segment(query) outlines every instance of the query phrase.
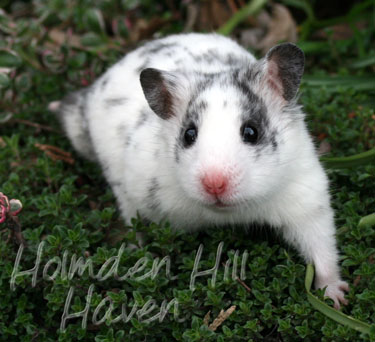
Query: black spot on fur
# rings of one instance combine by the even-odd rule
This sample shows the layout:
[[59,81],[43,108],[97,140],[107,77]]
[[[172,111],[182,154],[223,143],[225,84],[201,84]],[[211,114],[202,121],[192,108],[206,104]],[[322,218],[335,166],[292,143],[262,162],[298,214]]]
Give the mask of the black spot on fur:
[[218,53],[216,49],[209,49],[203,53],[199,55],[195,55],[194,57],[197,62],[202,62],[210,64],[215,62],[216,61],[220,60],[219,57]]
[[129,134],[128,134],[125,139],[125,146],[128,147],[129,147],[132,141],[132,136]]
[[220,77],[220,74],[214,74],[216,73],[212,74],[204,74],[200,75],[201,77],[197,82],[195,86],[195,90],[189,101],[188,106],[188,108],[191,108],[197,100],[197,99],[207,88],[212,87],[213,84],[216,78]]
[[234,55],[230,53],[225,56],[225,61],[224,63],[232,66],[240,64],[244,63],[243,62],[243,60],[238,58]]
[[176,138],[176,142],[174,146],[174,154],[175,162],[178,164],[180,161],[180,153],[182,149],[183,145],[181,143],[181,134],[183,133],[180,133],[180,136]]
[[184,61],[182,59],[178,59],[173,62],[178,66],[180,66],[184,64]]
[[197,58],[199,57],[195,55],[190,51],[190,49],[185,46],[183,48],[184,52],[188,55],[196,62],[198,62]]
[[109,98],[104,100],[106,108],[107,107],[120,106],[127,102],[128,100],[127,98],[123,97],[119,98]]
[[138,119],[135,125],[135,129],[137,129],[144,125],[147,120],[149,116],[149,111],[148,113],[147,109],[143,109],[141,112],[141,114]]
[[154,157],[157,158],[159,158],[160,152],[160,150],[159,149],[155,149],[154,153]]
[[156,177],[155,177],[151,179],[149,187],[147,192],[148,194],[148,196],[146,200],[147,206],[148,208],[152,210],[156,210],[160,205],[160,201],[158,198],[158,193],[160,190],[160,185]]
[[246,96],[241,102],[242,120],[243,124],[245,122],[249,123],[257,129],[258,135],[258,139],[257,144],[260,145],[267,144],[271,143],[271,139],[269,130],[270,123],[267,114],[267,110],[265,105],[261,99],[254,94]]
[[200,99],[201,100],[196,100],[193,102],[189,102],[189,104],[187,110],[186,115],[183,121],[184,122],[183,126],[187,126],[193,123],[194,123],[197,127],[200,120],[201,115],[205,112],[208,106],[208,105],[207,101]]
[[122,138],[126,135],[127,127],[126,125],[122,124],[120,125],[116,128],[118,137]]
[[273,132],[271,136],[271,142],[273,149],[273,151],[277,151],[276,150],[278,146],[278,144],[275,136],[276,132]]
[[110,78],[106,77],[101,81],[100,87],[102,91],[103,91],[107,84],[108,84],[109,79]]
[[117,126],[117,132],[116,132],[118,136],[124,143],[124,145],[126,148],[130,146],[131,144],[133,135],[131,134],[132,132],[131,128],[130,130],[127,128],[129,127],[124,124]]
[[204,112],[207,109],[208,105],[207,101],[203,100],[201,100],[195,105],[195,109],[200,113]]
[[159,54],[157,53],[163,52],[163,53],[167,50],[169,51],[174,50],[172,49],[178,45],[175,43],[170,43],[156,42],[152,42],[149,44],[144,46],[144,54]]
[[91,90],[91,87],[87,87],[69,94],[62,100],[60,108],[58,113],[58,117],[64,128],[66,132],[67,130],[66,122],[65,118],[71,115],[75,116],[79,115],[80,125],[80,134],[74,138],[82,147],[78,150],[85,156],[90,159],[94,159],[98,160],[95,149],[94,149],[90,132],[88,127],[87,114],[87,97]]
[[88,88],[84,88],[68,94],[64,98],[61,102],[60,112],[69,115],[71,111],[70,111],[69,107],[75,107],[79,109],[79,113],[82,119],[85,119],[86,113],[85,115],[86,97],[90,90],[89,86]]
[[235,72],[233,80],[233,85],[242,93],[242,97],[247,100],[248,103],[250,104],[254,103],[254,105],[262,103],[259,97],[254,94],[250,87],[250,82],[247,78],[238,76],[237,77]]
[[181,127],[179,137],[174,149],[175,153],[175,160],[178,164],[179,160],[179,153],[181,149],[185,147],[184,140],[185,131],[191,126],[199,127],[199,125],[202,116],[207,109],[208,105],[207,101],[199,98],[195,98],[194,102],[190,101],[184,118]]
[[[234,72],[232,80],[234,85],[241,94],[240,100],[241,112],[241,119],[242,123],[247,123],[256,128],[258,135],[258,140],[256,144],[258,146],[272,145],[274,151],[277,147],[277,142],[275,136],[277,132],[271,130],[266,106],[263,100],[252,91],[251,86],[251,80],[256,77],[258,77],[257,71],[253,71],[250,75],[248,71],[244,75],[239,72]],[[240,129],[238,134],[241,134]]]

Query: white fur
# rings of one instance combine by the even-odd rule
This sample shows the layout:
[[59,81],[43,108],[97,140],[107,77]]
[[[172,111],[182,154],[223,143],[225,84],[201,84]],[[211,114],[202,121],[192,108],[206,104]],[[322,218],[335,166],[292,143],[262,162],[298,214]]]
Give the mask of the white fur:
[[[199,55],[215,48],[223,56],[230,54],[243,61],[244,69],[257,63],[253,56],[231,40],[214,34],[188,34],[171,36],[159,41],[165,44],[178,42],[179,47],[173,50],[173,57],[165,53],[145,54],[146,45],[130,53],[106,72],[93,86],[86,99],[86,118],[95,156],[102,166],[106,176],[114,191],[123,216],[127,222],[139,212],[142,216],[154,221],[169,220],[175,228],[194,229],[209,225],[248,224],[253,222],[266,223],[281,231],[286,239],[299,250],[308,262],[314,262],[316,269],[316,287],[328,287],[325,293],[334,300],[336,307],[345,302],[343,290],[347,290],[347,285],[340,280],[333,214],[330,204],[327,178],[321,166],[304,122],[302,110],[294,104],[289,111],[284,100],[261,82],[254,83],[254,91],[266,104],[271,127],[278,130],[278,149],[276,155],[268,145],[258,156],[241,141],[239,130],[241,124],[239,104],[243,95],[231,87],[215,84],[200,95],[209,105],[199,126],[199,135],[196,145],[182,152],[178,164],[175,159],[173,147],[180,130],[181,121],[194,88],[194,79],[199,72],[210,73],[224,72],[232,67],[220,59],[197,63],[190,54]],[[147,57],[147,66],[167,71],[180,70],[180,88],[176,90],[175,117],[167,121],[152,113],[144,96],[139,79],[139,71]],[[200,182],[201,176],[213,169],[219,169],[230,177],[231,191],[222,199],[230,208],[216,208],[211,197],[205,193]],[[78,118],[66,114],[65,123],[67,132],[76,148],[88,157],[92,157],[86,146],[80,147]],[[158,177],[158,207],[147,206],[147,196],[152,177]],[[135,130],[135,126],[144,110],[149,112],[147,123]],[[108,102],[125,99],[123,105],[109,106]],[[223,110],[225,100],[228,106]]]

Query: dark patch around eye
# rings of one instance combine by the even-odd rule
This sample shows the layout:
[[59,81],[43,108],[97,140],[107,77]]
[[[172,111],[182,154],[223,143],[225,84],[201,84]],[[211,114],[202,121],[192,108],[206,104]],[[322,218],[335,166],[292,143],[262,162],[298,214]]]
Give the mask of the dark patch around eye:
[[242,123],[251,122],[252,126],[256,128],[258,132],[257,144],[271,144],[270,137],[270,124],[267,113],[267,109],[262,99],[252,92],[252,91],[247,83],[243,81],[238,81],[234,84],[241,92],[242,94],[240,103],[242,115],[241,114],[241,119]]
[[273,151],[276,151],[278,145],[276,138],[277,131],[271,128],[266,105],[262,99],[251,90],[251,80],[255,79],[258,75],[258,70],[250,70],[241,76],[239,71],[233,73],[233,77],[232,81],[234,86],[240,91],[241,95],[240,99],[241,117],[241,121],[243,124],[247,123],[251,123],[251,125],[257,129],[258,136],[255,145],[262,146],[268,145],[272,147]]
[[[200,99],[193,98],[189,102],[186,114],[181,127],[180,134],[179,143],[176,147],[176,149],[181,148],[187,148],[193,145],[198,136],[198,130],[199,122],[201,121],[201,117],[207,109],[208,105],[207,101]],[[178,152],[175,152],[175,159],[178,163]]]

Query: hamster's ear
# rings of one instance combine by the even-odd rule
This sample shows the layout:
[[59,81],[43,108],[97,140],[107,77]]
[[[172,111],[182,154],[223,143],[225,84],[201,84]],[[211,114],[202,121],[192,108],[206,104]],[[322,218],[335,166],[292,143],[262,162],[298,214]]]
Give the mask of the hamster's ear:
[[267,83],[270,87],[287,101],[293,100],[298,90],[303,73],[305,60],[303,51],[294,44],[290,43],[283,43],[271,48],[265,57],[266,67],[266,79]]
[[175,109],[180,97],[179,95],[181,86],[181,81],[178,76],[172,73],[152,68],[146,68],[140,74],[140,82],[146,99],[151,109],[160,117],[166,120],[176,115]]

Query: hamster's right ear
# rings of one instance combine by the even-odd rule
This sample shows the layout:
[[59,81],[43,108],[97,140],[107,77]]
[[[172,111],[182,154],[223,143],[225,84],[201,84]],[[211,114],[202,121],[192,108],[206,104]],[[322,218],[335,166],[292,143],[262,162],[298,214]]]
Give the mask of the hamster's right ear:
[[305,60],[303,51],[294,44],[290,43],[283,43],[271,48],[265,57],[266,65],[266,77],[268,85],[277,93],[284,98],[284,100],[289,101],[294,98],[298,90],[303,73]]
[[152,68],[146,68],[140,74],[140,82],[146,99],[151,109],[160,117],[166,120],[176,115],[176,108],[179,101],[181,84],[180,78],[176,75],[172,73]]

